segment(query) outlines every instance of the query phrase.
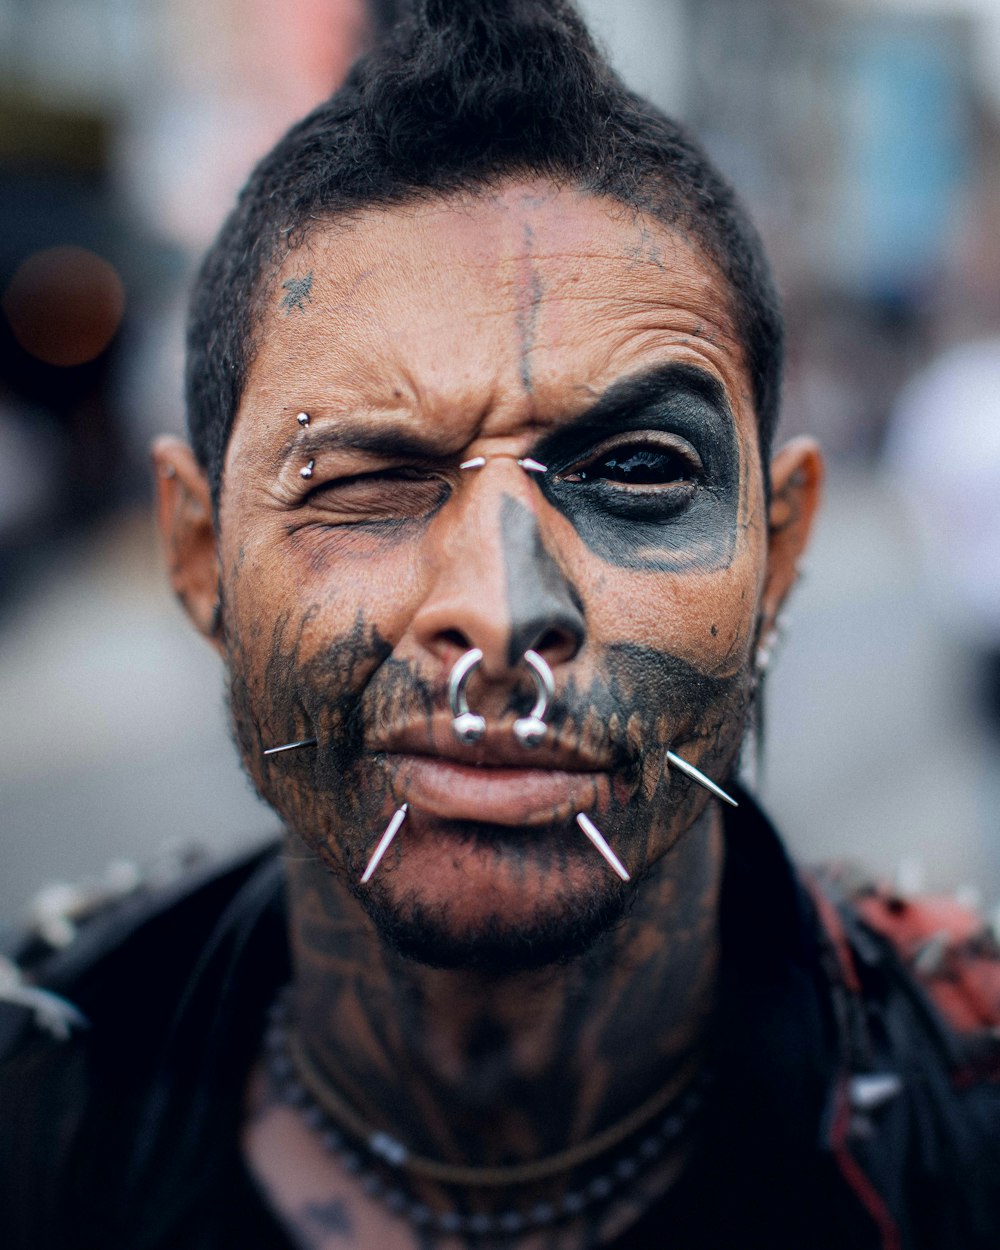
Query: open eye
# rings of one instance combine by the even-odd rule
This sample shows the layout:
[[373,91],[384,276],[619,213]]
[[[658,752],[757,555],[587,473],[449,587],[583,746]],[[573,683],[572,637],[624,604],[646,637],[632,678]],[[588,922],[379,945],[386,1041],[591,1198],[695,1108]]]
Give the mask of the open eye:
[[597,453],[585,463],[577,466],[562,474],[565,482],[600,482],[620,486],[646,488],[668,487],[683,484],[689,484],[700,476],[702,465],[692,448],[647,442],[640,444],[619,445]]

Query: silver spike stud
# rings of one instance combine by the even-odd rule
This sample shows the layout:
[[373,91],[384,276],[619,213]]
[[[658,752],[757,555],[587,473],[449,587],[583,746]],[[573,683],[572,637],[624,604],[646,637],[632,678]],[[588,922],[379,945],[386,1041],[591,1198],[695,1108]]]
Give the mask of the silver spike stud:
[[667,760],[680,771],[721,800],[734,807],[738,807],[738,803],[715,783],[693,765],[689,763],[673,752],[667,751],[666,756]]
[[317,739],[311,738],[309,739],[299,740],[266,749],[263,752],[264,757],[273,756],[285,752],[303,748],[314,747],[317,745]]
[[311,459],[305,467],[300,470],[300,477],[307,479],[311,478],[313,475],[315,461]]
[[530,457],[518,458],[516,464],[527,472],[542,473],[548,472],[548,468],[536,460]]
[[299,412],[296,419],[300,427],[305,427],[309,425],[310,421],[309,413],[303,412]]
[[581,830],[620,878],[625,881],[630,881],[630,876],[601,833],[585,813],[581,812],[576,815],[576,821]]
[[487,464],[485,456],[478,456],[464,462],[459,465],[459,470],[468,470],[482,468]]
[[362,884],[366,884],[371,878],[406,817],[409,805],[405,803],[395,812],[369,861],[364,873],[360,879]]

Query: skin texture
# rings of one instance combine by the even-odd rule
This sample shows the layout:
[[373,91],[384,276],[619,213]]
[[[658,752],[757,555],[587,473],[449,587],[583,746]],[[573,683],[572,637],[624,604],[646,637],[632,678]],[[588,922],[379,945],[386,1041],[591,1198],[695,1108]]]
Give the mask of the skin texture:
[[[280,271],[227,455],[217,528],[203,475],[181,443],[159,443],[161,521],[178,596],[227,661],[235,732],[248,774],[286,823],[299,1030],[315,1061],[366,1120],[435,1159],[488,1166],[538,1159],[585,1140],[615,1122],[696,1060],[714,1002],[722,827],[716,803],[664,761],[669,748],[724,781],[737,756],[754,692],[753,655],[793,581],[815,503],[821,467],[813,444],[798,441],[776,457],[768,516],[747,371],[721,279],[693,244],[664,226],[572,189],[516,182],[493,194],[370,213],[316,230]],[[254,1169],[304,1246],[425,1244],[363,1195],[290,1114],[254,1086],[245,1147]],[[679,1154],[607,1213],[516,1243],[527,1248],[598,1245],[630,1221],[672,1178]],[[545,743],[529,756],[514,743],[510,725],[531,707],[535,690],[520,656],[531,645],[548,659],[557,683]],[[483,743],[463,749],[452,736],[445,688],[450,667],[472,645],[484,652],[467,694],[489,725]],[[578,810],[593,818],[633,877],[621,883],[575,827]],[[410,813],[368,887],[358,880],[390,816],[405,800]],[[511,1195],[463,1192],[465,1210],[508,1209]],[[264,760],[264,747],[315,735],[319,748]],[[531,1197],[554,1198],[573,1180],[561,1178]],[[336,1228],[320,1229],[316,1210],[337,1211]],[[525,455],[548,466],[544,475],[517,467]],[[286,306],[309,274],[308,300]],[[221,629],[212,634],[215,598],[223,602]],[[486,467],[462,471],[460,463],[481,455]]]

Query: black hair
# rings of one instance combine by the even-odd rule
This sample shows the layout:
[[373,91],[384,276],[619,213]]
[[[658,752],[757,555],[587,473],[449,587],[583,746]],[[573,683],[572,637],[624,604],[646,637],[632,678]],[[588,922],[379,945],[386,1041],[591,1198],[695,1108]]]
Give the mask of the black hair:
[[190,439],[218,502],[225,451],[254,352],[265,295],[286,255],[320,223],[364,210],[493,187],[516,176],[541,177],[607,196],[680,230],[697,243],[727,281],[753,387],[761,451],[766,466],[779,403],[783,333],[778,301],[760,239],[734,192],[683,128],[624,87],[598,51],[569,0],[420,0],[378,45],[356,63],[340,90],[291,129],[253,171],[202,266],[194,287],[189,324],[186,390]]

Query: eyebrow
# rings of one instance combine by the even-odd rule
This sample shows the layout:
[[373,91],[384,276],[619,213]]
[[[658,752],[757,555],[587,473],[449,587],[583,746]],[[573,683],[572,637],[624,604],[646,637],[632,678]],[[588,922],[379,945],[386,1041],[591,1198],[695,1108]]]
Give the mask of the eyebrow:
[[733,423],[732,412],[724,386],[716,377],[695,366],[672,362],[655,366],[612,382],[592,405],[548,433],[540,442],[533,452],[543,459],[567,437],[574,440],[597,435],[602,436],[629,416],[648,409],[669,394],[693,397],[721,420]]
[[398,426],[386,426],[373,423],[370,417],[307,430],[305,436],[289,439],[278,453],[277,463],[282,466],[294,456],[316,456],[329,450],[351,450],[386,457],[402,456],[414,460],[434,459],[447,455],[449,450],[432,437],[422,437]]

